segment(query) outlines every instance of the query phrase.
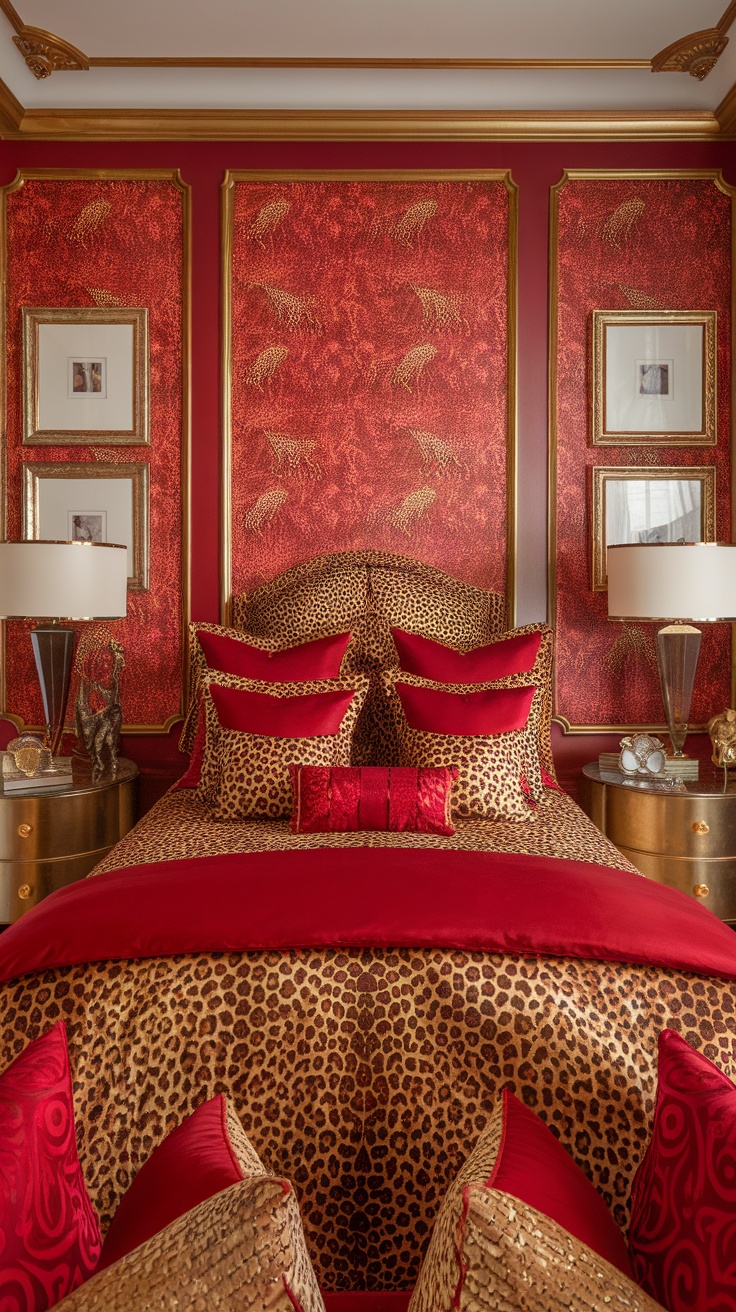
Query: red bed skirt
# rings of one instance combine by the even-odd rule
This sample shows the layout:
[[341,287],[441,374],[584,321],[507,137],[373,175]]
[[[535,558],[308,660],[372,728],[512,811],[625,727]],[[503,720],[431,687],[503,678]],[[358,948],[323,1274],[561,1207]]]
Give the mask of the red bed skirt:
[[406,1312],[411,1298],[411,1292],[339,1292],[331,1293],[322,1291],[327,1312]]

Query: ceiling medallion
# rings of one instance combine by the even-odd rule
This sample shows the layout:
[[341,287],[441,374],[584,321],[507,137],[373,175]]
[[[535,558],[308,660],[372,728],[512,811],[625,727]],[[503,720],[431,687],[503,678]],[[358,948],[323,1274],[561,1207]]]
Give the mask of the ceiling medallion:
[[28,67],[37,79],[44,79],[50,76],[53,71],[85,71],[89,69],[89,62],[86,56],[74,46],[49,32],[30,26],[24,26],[18,35],[13,36],[13,41],[21,52]]
[[686,72],[701,81],[710,73],[728,43],[728,38],[719,28],[712,28],[688,35],[671,44],[652,58],[651,67],[653,72]]

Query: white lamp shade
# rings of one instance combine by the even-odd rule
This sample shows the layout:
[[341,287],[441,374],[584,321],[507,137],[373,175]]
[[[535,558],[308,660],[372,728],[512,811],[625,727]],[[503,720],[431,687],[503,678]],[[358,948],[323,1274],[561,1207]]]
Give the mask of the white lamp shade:
[[119,618],[125,616],[127,608],[127,550],[125,546],[76,542],[23,541],[19,542],[0,542],[0,618],[10,618],[82,620]]
[[658,621],[731,622],[736,618],[736,545],[709,543],[613,545],[607,548],[608,594],[609,619],[642,619]]

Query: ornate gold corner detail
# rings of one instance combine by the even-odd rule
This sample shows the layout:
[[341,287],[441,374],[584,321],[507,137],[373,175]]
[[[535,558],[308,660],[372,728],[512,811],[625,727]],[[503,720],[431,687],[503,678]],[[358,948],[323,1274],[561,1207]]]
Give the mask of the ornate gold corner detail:
[[25,25],[19,33],[11,38],[20,51],[28,67],[35,77],[40,80],[49,77],[53,71],[87,71],[89,67],[89,60],[81,51],[61,38],[41,29]]
[[701,81],[710,73],[728,43],[728,37],[717,27],[690,34],[674,42],[654,56],[651,61],[652,72],[667,72],[674,71],[687,73]]

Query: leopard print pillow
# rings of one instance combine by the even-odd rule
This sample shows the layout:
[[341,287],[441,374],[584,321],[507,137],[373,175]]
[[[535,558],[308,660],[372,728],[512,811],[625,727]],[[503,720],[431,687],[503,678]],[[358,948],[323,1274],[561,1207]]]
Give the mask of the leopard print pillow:
[[210,683],[223,684],[222,676],[206,685],[204,692],[206,735],[203,764],[197,794],[208,806],[214,820],[275,819],[290,815],[293,798],[289,764],[337,766],[349,766],[353,730],[368,690],[368,677],[355,677],[350,680],[325,680],[302,683],[273,684],[227,676],[227,686],[280,698],[325,692],[352,691],[353,696],[337,732],[306,738],[271,737],[222,727],[210,689]]
[[[298,639],[290,644],[275,638],[256,637],[241,631],[206,622],[192,622],[188,627],[189,695],[186,714],[179,741],[179,750],[188,754],[192,752],[196,736],[203,683],[212,676],[223,672],[209,669],[207,659],[198,638],[200,632],[241,642],[266,653],[273,653],[288,650],[289,646],[298,646],[311,639]],[[314,634],[313,638],[326,637],[334,632],[329,626],[324,633]],[[345,658],[343,657],[341,673],[345,671]]]
[[[414,729],[408,723],[395,685],[397,681],[424,687],[440,687],[445,691],[471,691],[467,686],[455,688],[434,684],[394,669],[383,674],[382,681],[389,702],[398,740],[399,765],[421,767],[458,766],[458,777],[453,787],[452,802],[452,818],[498,820],[532,820],[537,799],[528,778],[536,755],[536,737],[534,725],[529,718],[524,728],[487,736],[454,735]],[[541,774],[537,773],[534,780],[538,791],[541,787]]]

